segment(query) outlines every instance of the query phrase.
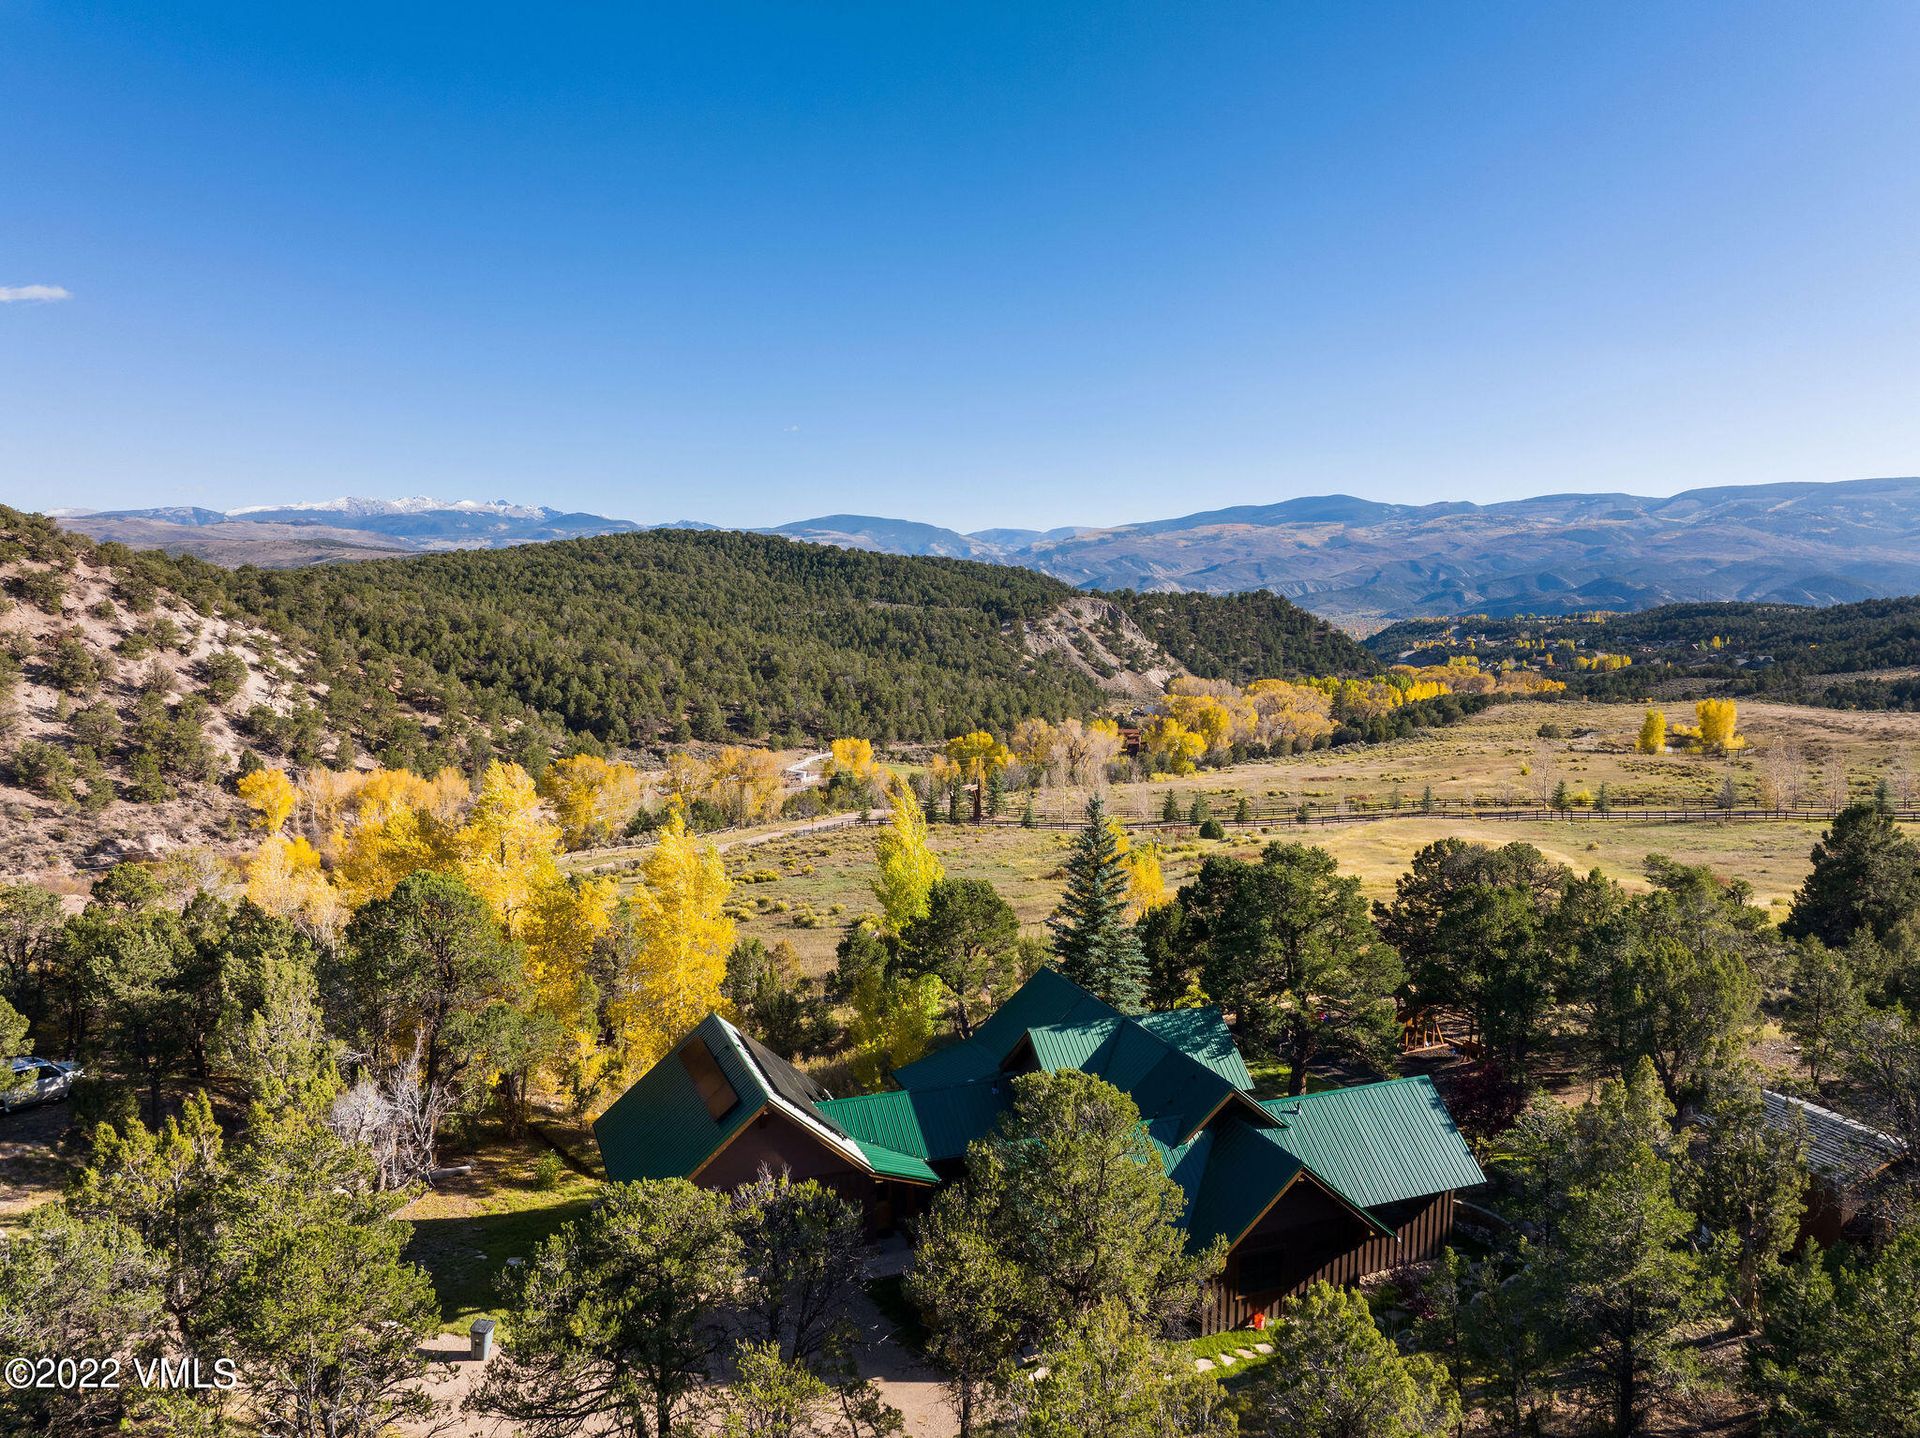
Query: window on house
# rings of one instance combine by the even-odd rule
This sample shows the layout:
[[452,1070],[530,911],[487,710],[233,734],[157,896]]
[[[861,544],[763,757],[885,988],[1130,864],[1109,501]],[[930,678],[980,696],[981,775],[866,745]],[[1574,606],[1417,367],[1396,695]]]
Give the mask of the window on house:
[[712,1052],[703,1039],[695,1038],[681,1048],[679,1056],[712,1118],[719,1120],[739,1105],[739,1096],[720,1068]]

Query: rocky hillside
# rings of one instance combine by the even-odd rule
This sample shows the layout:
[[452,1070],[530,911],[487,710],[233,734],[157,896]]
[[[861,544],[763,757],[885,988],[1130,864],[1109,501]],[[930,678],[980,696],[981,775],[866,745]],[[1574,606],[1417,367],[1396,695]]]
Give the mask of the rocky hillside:
[[124,550],[98,549],[41,521],[0,511],[0,829],[0,874],[19,875],[163,854],[229,842],[239,833],[243,815],[226,782],[246,749],[315,759],[339,754],[320,709],[325,694],[302,679],[305,657],[259,626],[201,609],[145,577]]

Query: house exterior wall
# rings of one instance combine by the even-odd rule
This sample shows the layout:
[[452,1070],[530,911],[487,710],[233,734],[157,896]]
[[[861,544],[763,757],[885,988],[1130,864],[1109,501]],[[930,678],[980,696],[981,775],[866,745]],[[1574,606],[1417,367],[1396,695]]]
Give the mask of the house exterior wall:
[[1207,1287],[1201,1318],[1202,1332],[1213,1333],[1246,1326],[1258,1312],[1271,1316],[1289,1298],[1317,1280],[1344,1286],[1372,1274],[1431,1260],[1449,1241],[1455,1221],[1455,1195],[1450,1192],[1375,1208],[1375,1215],[1395,1231],[1392,1238],[1371,1229],[1315,1184],[1297,1182],[1229,1254],[1224,1272]]
[[706,1188],[729,1190],[753,1181],[763,1166],[777,1173],[784,1169],[795,1182],[815,1179],[861,1209],[869,1236],[884,1232],[923,1208],[927,1187],[876,1179],[800,1124],[770,1108],[754,1120],[696,1174],[694,1181]]

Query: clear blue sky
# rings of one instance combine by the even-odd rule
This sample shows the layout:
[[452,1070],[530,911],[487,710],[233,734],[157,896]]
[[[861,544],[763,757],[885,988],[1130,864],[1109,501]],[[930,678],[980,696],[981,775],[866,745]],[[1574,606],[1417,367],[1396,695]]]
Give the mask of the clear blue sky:
[[843,509],[978,526],[1113,523],[1320,492],[1419,500],[1920,473],[1920,4],[1725,1],[1383,4],[1261,0],[591,6],[0,2],[0,499],[18,505],[240,504],[360,494],[523,499],[635,517],[763,525]]

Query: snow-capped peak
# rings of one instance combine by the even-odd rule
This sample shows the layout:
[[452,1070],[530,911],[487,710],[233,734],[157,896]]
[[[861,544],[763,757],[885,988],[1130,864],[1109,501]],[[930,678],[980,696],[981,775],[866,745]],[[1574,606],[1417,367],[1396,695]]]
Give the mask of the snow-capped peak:
[[542,506],[518,505],[505,500],[483,501],[463,500],[448,502],[425,496],[414,496],[390,500],[356,497],[340,497],[331,500],[245,506],[228,511],[230,517],[261,513],[294,511],[339,514],[352,517],[415,514],[443,511],[489,514],[507,518],[532,520],[546,517],[554,512]]

